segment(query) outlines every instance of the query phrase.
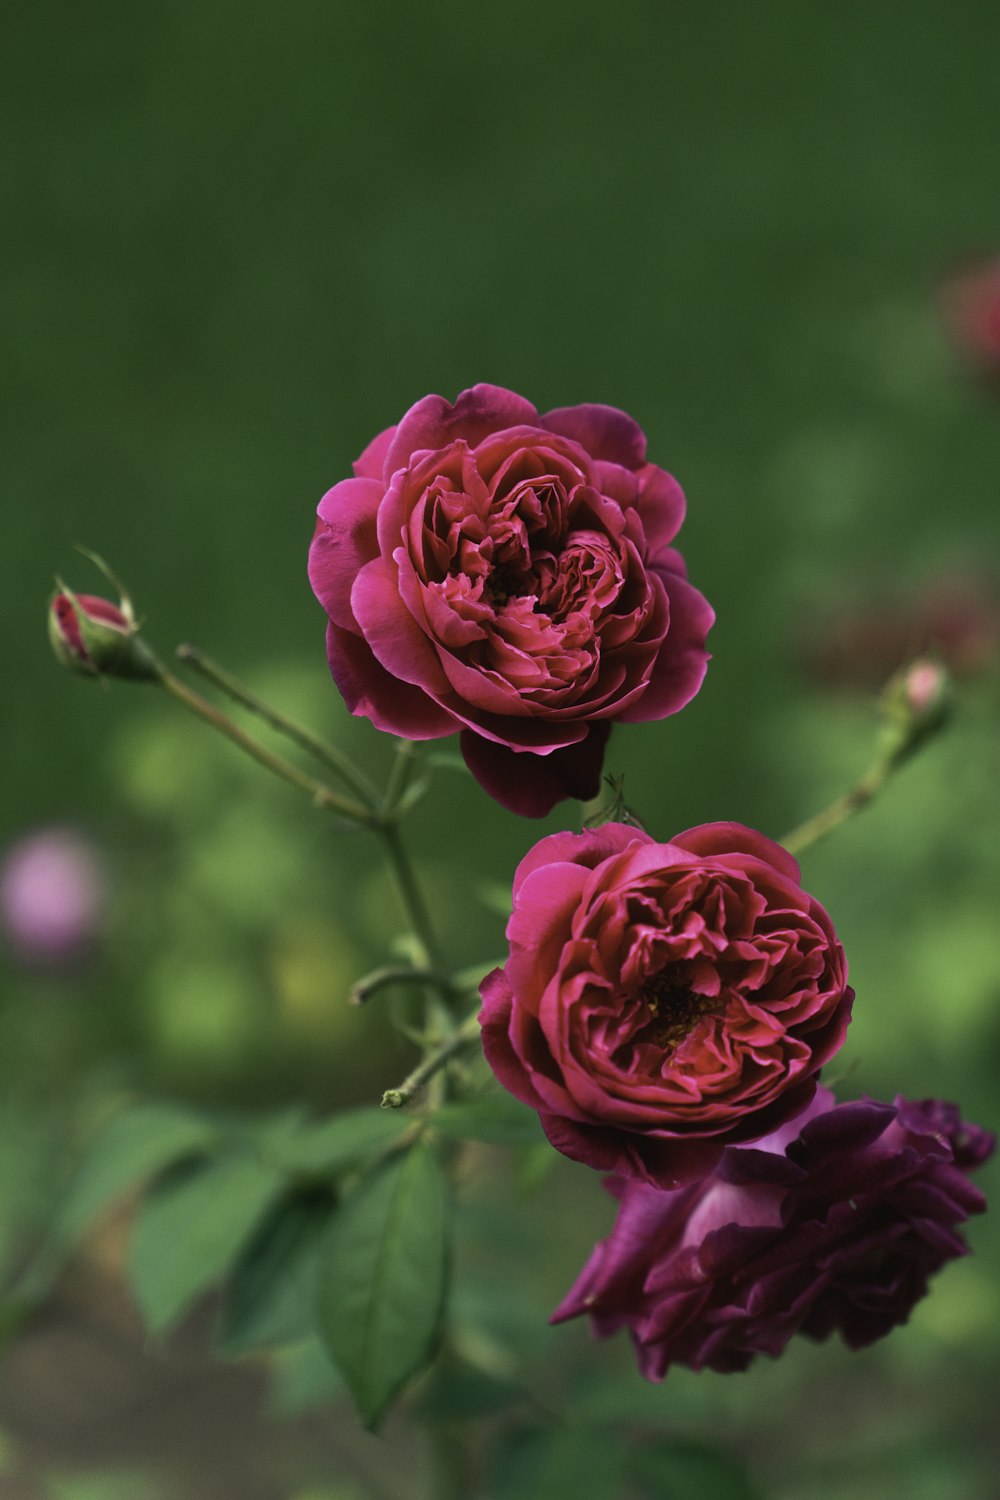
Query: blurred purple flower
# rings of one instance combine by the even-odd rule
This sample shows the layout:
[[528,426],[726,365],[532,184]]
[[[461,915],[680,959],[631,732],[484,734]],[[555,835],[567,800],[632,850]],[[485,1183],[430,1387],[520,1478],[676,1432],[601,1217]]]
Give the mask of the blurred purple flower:
[[830,1091],[821,1088],[804,1114],[752,1147],[728,1147],[714,1173],[682,1191],[666,1191],[613,1177],[605,1184],[621,1203],[611,1237],[597,1245],[576,1284],[553,1315],[553,1323],[588,1314],[599,1338],[628,1327],[643,1376],[659,1382],[674,1363],[726,1372],[744,1369],[757,1354],[778,1355],[797,1331],[819,1340],[838,1330],[851,1349],[870,1344],[904,1322],[927,1289],[928,1276],[968,1249],[957,1227],[986,1204],[966,1174],[992,1154],[994,1137],[979,1127],[961,1122],[955,1106],[938,1101],[881,1103],[869,1099],[838,1105]]
[[17,958],[36,965],[63,965],[81,956],[97,935],[106,903],[106,878],[103,864],[93,844],[83,834],[66,827],[49,827],[32,832],[8,848],[0,872],[0,923]]

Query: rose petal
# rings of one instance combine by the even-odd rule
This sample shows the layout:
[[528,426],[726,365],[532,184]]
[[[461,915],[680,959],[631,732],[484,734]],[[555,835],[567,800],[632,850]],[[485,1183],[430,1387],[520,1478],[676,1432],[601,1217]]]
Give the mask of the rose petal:
[[319,504],[319,519],[309,555],[308,574],[312,589],[332,621],[346,629],[357,629],[350,603],[351,590],[358,572],[377,555],[376,516],[382,492],[381,485],[370,479],[343,480],[325,495]]
[[362,637],[335,625],[331,620],[327,633],[327,648],[330,671],[350,711],[354,716],[368,717],[379,730],[413,740],[426,740],[454,733],[458,726],[451,715],[420,689],[391,676],[379,663]]
[[645,691],[633,704],[616,716],[622,722],[646,722],[672,715],[688,704],[697,693],[705,677],[710,656],[705,647],[705,639],[715,619],[714,611],[702,595],[683,579],[673,574],[658,574],[669,599],[670,617],[665,641],[654,662]]
[[543,817],[561,800],[572,796],[585,802],[599,792],[604,749],[610,730],[606,724],[593,724],[582,742],[542,755],[513,750],[466,730],[462,732],[460,744],[466,764],[476,779],[493,798],[510,811],[529,817]]
[[609,461],[631,470],[637,470],[645,461],[646,439],[641,427],[626,413],[614,407],[586,403],[575,406],[553,409],[540,418],[540,425],[547,430],[566,436],[577,442],[595,459]]
[[461,437],[472,447],[492,433],[501,429],[521,424],[538,425],[538,413],[533,405],[512,391],[484,383],[461,392],[453,405],[440,396],[427,396],[411,407],[397,427],[385,459],[385,476],[408,463],[414,452],[441,448]]
[[392,570],[379,556],[366,565],[357,576],[351,591],[351,608],[360,629],[373,654],[390,675],[434,694],[448,694],[449,686],[432,647],[402,603]]
[[798,885],[801,878],[799,863],[783,847],[759,832],[739,823],[722,821],[701,825],[673,836],[671,842],[704,858],[735,853],[745,853],[773,867],[787,879]]

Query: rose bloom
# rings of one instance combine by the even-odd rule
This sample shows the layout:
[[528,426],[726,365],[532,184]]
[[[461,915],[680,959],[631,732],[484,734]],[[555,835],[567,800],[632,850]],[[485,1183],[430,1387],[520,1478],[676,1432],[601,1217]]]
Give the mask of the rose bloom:
[[685,500],[675,479],[646,460],[646,437],[629,415],[607,406],[583,405],[539,414],[529,402],[510,391],[482,384],[460,394],[454,404],[428,395],[369,445],[354,466],[355,478],[341,481],[323,497],[309,561],[310,583],[329,616],[327,639],[330,670],[352,713],[368,717],[379,729],[420,741],[461,731],[461,750],[474,777],[502,805],[524,815],[543,816],[560,798],[596,795],[610,723],[661,719],[681,709],[699,690],[708,659],[704,641],[715,615],[703,597],[686,581],[683,559],[671,545],[684,518]]
[[968,1249],[956,1227],[986,1205],[966,1174],[990,1155],[995,1141],[987,1131],[961,1122],[954,1106],[933,1100],[884,1104],[870,1100],[837,1105],[831,1092],[821,1088],[806,1113],[751,1148],[727,1148],[714,1172],[699,1183],[672,1193],[614,1178],[606,1186],[621,1201],[612,1234],[596,1246],[578,1281],[552,1317],[553,1323],[589,1313],[595,1335],[604,1338],[623,1326],[630,1330],[640,1370],[647,1379],[661,1381],[673,1363],[725,1372],[744,1369],[757,1354],[778,1355],[796,1331],[821,1341],[837,1330],[850,1348],[867,1346],[904,1322],[926,1291],[929,1275]]
[[539,841],[515,875],[513,912],[508,925],[510,961],[483,981],[482,1036],[487,1059],[503,1086],[539,1112],[544,1131],[559,1150],[594,1167],[669,1188],[703,1174],[730,1143],[756,1139],[803,1109],[813,1095],[818,1071],[843,1043],[852,1001],[843,952],[823,907],[800,887],[798,865],[787,852],[762,835],[733,822],[700,826],[661,844],[632,827],[612,823],[579,835],[560,833]]

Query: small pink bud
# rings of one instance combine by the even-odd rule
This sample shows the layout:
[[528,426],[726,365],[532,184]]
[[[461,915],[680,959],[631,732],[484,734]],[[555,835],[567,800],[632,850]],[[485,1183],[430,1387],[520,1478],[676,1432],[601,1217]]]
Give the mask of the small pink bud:
[[50,601],[48,624],[50,642],[59,664],[82,674],[93,676],[107,675],[150,681],[156,676],[152,657],[138,638],[137,627],[129,612],[98,596],[72,593],[69,589],[59,588]]
[[953,707],[950,675],[942,664],[932,658],[920,657],[908,664],[890,680],[883,691],[881,702],[883,721],[883,749],[888,758],[895,762],[902,761],[947,724]]
[[907,702],[913,713],[922,718],[935,711],[941,703],[947,687],[947,675],[941,666],[929,660],[918,660],[908,668],[904,677],[904,690]]

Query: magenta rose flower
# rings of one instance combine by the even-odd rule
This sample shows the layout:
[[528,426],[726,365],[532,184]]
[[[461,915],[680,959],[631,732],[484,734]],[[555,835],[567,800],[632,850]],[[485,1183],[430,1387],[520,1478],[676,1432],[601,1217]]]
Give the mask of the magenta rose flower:
[[547,1137],[561,1152],[596,1168],[672,1188],[709,1170],[728,1144],[760,1138],[809,1104],[819,1069],[843,1043],[852,1001],[843,951],[823,907],[800,887],[798,865],[787,852],[757,832],[731,822],[700,826],[661,844],[634,828],[612,823],[579,835],[563,833],[541,840],[518,866],[509,929],[510,960],[483,981],[482,1035],[486,1057],[502,1085],[538,1111]]
[[605,1184],[621,1202],[611,1237],[597,1245],[574,1287],[552,1317],[554,1323],[589,1313],[595,1335],[605,1337],[627,1326],[642,1375],[660,1381],[674,1363],[726,1372],[744,1369],[757,1354],[778,1355],[797,1331],[819,1341],[837,1330],[850,1348],[867,1346],[904,1322],[926,1291],[929,1276],[968,1248],[957,1227],[986,1204],[966,1174],[991,1154],[995,1140],[987,1131],[961,1122],[954,1106],[938,1101],[879,1103],[870,1099],[837,1105],[831,1092],[821,1088],[807,1112],[751,1148],[728,1147],[711,1176],[676,1192],[618,1179]]
[[355,478],[341,481],[323,497],[309,561],[310,583],[329,616],[327,639],[330,670],[351,711],[394,734],[423,741],[461,731],[461,753],[480,784],[507,809],[541,817],[561,798],[595,795],[610,723],[660,719],[678,711],[697,693],[706,669],[705,638],[715,616],[702,595],[686,582],[683,559],[671,545],[685,516],[683,491],[669,474],[646,461],[646,437],[629,415],[606,406],[584,405],[539,414],[527,400],[502,388],[479,384],[451,403],[429,395],[371,443],[354,466]]

